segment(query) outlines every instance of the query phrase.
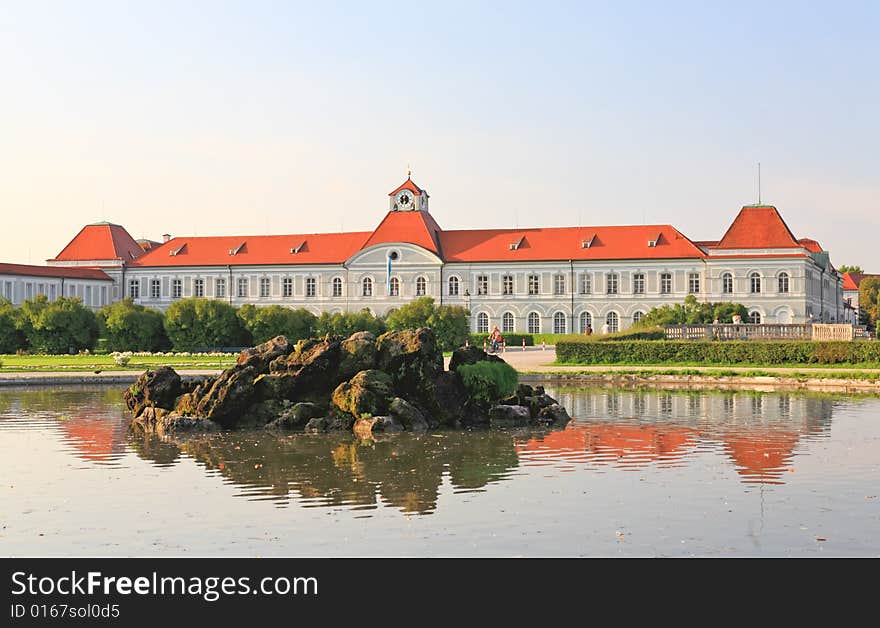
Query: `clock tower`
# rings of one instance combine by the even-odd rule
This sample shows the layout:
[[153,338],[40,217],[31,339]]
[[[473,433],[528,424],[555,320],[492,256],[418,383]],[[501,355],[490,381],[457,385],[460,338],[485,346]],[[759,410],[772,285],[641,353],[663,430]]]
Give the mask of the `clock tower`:
[[[389,194],[390,203],[388,208],[392,211],[428,211],[428,202],[429,196],[426,190],[422,189],[413,182],[409,175],[407,180],[401,185]],[[411,171],[407,173],[411,176]]]

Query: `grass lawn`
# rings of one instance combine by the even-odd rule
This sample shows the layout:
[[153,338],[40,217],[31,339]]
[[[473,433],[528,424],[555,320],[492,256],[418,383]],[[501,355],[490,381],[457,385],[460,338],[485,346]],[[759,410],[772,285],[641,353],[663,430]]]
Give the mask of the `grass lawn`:
[[170,366],[176,369],[218,369],[227,367],[235,363],[235,356],[203,356],[199,355],[183,356],[133,356],[126,367],[118,367],[110,355],[91,354],[93,355],[4,355],[0,356],[2,364],[1,372],[68,371],[139,371],[162,366]]

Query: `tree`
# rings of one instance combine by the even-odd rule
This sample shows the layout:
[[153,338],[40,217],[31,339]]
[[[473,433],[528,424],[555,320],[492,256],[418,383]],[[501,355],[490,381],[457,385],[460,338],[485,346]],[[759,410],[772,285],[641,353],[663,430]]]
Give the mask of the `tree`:
[[160,311],[137,304],[127,298],[116,303],[104,306],[98,313],[98,318],[104,336],[107,340],[107,348],[113,351],[156,351],[168,348],[170,344],[164,328],[164,316]]
[[340,336],[347,336],[360,331],[368,331],[377,336],[385,332],[387,328],[385,322],[382,318],[374,316],[368,309],[364,308],[358,312],[340,313],[333,313],[323,312],[317,319],[315,325],[315,331],[318,336],[322,336],[328,334]]
[[50,302],[45,295],[39,295],[33,299],[24,302],[21,307],[19,324],[26,336],[29,346],[34,350],[53,354],[57,354],[94,348],[99,330],[97,318],[92,310],[84,306],[78,297],[63,297]]
[[12,353],[25,346],[25,340],[19,328],[17,311],[8,300],[0,298],[0,353]]
[[313,314],[304,308],[292,309],[279,305],[273,305],[266,307],[258,307],[248,304],[239,309],[238,314],[251,334],[253,343],[261,343],[280,335],[284,335],[292,342],[313,336],[315,332],[317,318]]
[[432,297],[422,297],[405,305],[400,308],[389,313],[386,320],[389,329],[395,330],[410,329],[421,327],[431,327],[437,336],[439,344],[444,351],[450,351],[463,345],[469,333],[469,314],[467,309],[459,306],[435,305]]
[[851,266],[847,265],[843,265],[838,268],[838,270],[841,274],[846,273],[858,273],[860,274],[864,272],[861,266],[855,265]]
[[668,305],[652,308],[638,323],[638,327],[648,327],[681,324],[711,324],[717,316],[720,323],[731,323],[733,314],[738,314],[745,320],[749,314],[745,305],[728,302],[721,302],[713,303],[709,302],[699,303],[694,295],[688,295],[683,304]]
[[233,306],[223,301],[201,298],[190,298],[176,301],[169,306],[165,316],[165,330],[175,350],[184,351],[200,348],[236,347],[251,344],[250,334]]
[[859,286],[859,306],[865,313],[867,317],[869,327],[876,330],[878,321],[880,318],[880,276],[870,276],[862,279]]

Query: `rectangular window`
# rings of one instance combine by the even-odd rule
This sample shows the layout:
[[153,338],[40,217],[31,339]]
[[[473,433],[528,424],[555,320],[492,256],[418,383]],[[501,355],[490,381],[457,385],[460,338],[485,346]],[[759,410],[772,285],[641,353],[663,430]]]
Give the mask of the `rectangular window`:
[[700,292],[700,275],[697,273],[689,273],[688,280],[688,292],[691,294],[696,294]]
[[172,279],[172,298],[177,299],[182,298],[182,280],[178,279]]
[[670,294],[672,291],[672,277],[670,273],[662,273],[660,276],[660,290],[661,294]]
[[565,276],[561,274],[554,275],[554,294],[559,295],[565,294]]
[[129,283],[129,297],[132,299],[140,299],[140,282],[137,280],[131,280]]
[[614,273],[608,273],[606,276],[607,294],[618,294],[618,275]]
[[217,278],[215,285],[215,296],[218,298],[225,298],[226,294],[226,283],[224,278]]
[[200,298],[205,296],[205,284],[204,279],[198,278],[194,279],[193,286],[193,295]]
[[33,284],[31,283],[26,283],[25,286],[25,296],[27,300],[33,298]]
[[282,282],[282,291],[284,297],[293,297],[293,280],[289,277],[285,277]]
[[642,273],[635,273],[633,276],[633,294],[645,294],[645,275]]
[[332,283],[332,297],[342,297],[342,290],[343,286],[342,279],[337,277],[338,278],[333,278]]
[[237,284],[237,297],[247,297],[249,292],[248,279],[246,278],[239,278]]
[[488,276],[484,275],[477,276],[477,295],[488,295]]
[[581,277],[581,286],[580,290],[581,294],[592,294],[592,278],[590,274],[584,273]]
[[505,275],[503,278],[503,295],[513,295],[513,284],[514,286],[513,276],[509,275]]
[[534,274],[528,276],[528,295],[535,295],[539,294],[540,289],[540,285],[539,276]]
[[159,279],[152,279],[150,282],[150,298],[156,300],[160,299],[161,283]]
[[316,297],[316,279],[311,277],[306,279],[306,297]]
[[267,276],[260,279],[260,298],[266,298],[270,296],[270,280]]
[[724,273],[722,276],[722,293],[729,294],[733,293],[733,278],[732,274],[728,273]]

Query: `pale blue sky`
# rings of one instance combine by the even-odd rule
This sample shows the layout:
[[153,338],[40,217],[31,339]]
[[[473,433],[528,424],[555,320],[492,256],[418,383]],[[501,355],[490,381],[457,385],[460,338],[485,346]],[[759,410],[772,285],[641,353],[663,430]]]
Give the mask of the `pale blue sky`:
[[825,2],[655,3],[397,3],[189,2],[80,2],[0,4],[0,207],[4,228],[2,261],[39,263],[57,253],[84,223],[105,219],[124,224],[134,236],[330,231],[374,228],[387,209],[387,193],[402,181],[411,162],[415,181],[430,191],[432,213],[444,228],[669,222],[694,239],[719,239],[741,205],[756,201],[756,162],[762,162],[764,200],[776,204],[796,235],[818,238],[837,264],[856,263],[879,272],[880,149],[880,3]]

